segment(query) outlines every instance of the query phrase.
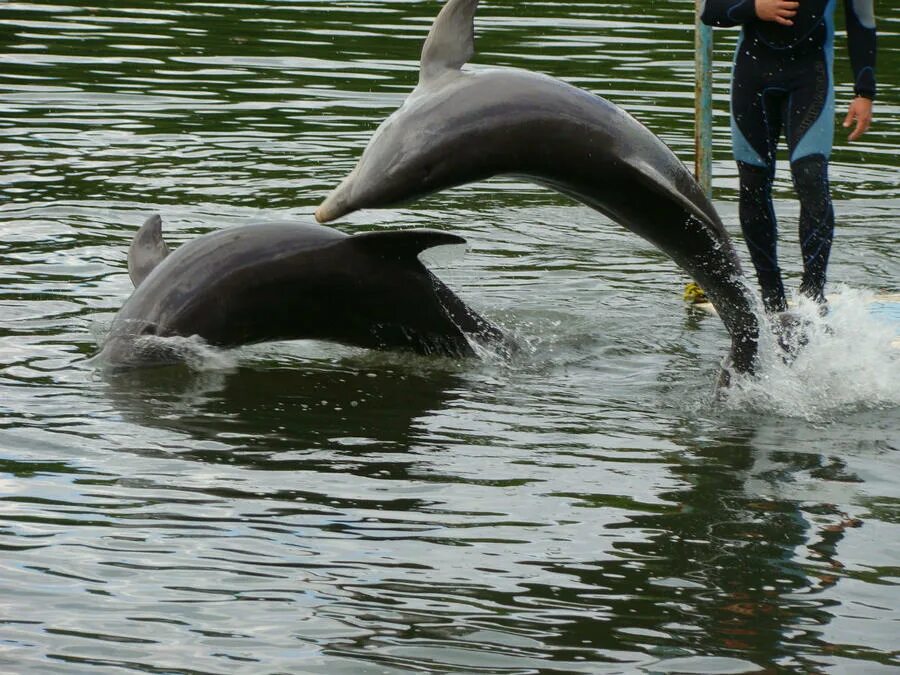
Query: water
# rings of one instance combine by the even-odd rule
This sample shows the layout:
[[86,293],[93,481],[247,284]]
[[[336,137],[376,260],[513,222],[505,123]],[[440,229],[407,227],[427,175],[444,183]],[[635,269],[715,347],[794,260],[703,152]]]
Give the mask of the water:
[[[888,92],[900,58],[900,8],[879,6],[881,96],[872,132],[850,147],[840,131],[831,172],[839,225],[829,277],[848,302],[835,306],[827,326],[814,318],[809,348],[790,369],[772,356],[758,381],[740,382],[725,402],[711,393],[728,340],[719,320],[682,306],[683,275],[655,249],[590,211],[549,192],[509,178],[460,188],[405,208],[357,213],[337,224],[347,233],[386,227],[434,226],[467,237],[469,252],[431,265],[467,302],[517,336],[522,353],[461,362],[362,351],[315,343],[276,344],[225,352],[186,340],[187,367],[107,375],[89,360],[112,316],[131,290],[124,263],[131,235],[150,213],[161,212],[170,246],[226,225],[293,218],[309,223],[314,207],[353,164],[370,133],[415,84],[420,44],[438,5],[431,2],[168,2],[129,0],[107,7],[42,1],[0,4],[0,593],[0,670],[12,673],[164,672],[169,673],[898,672],[900,521],[897,456],[900,433],[900,362],[889,346],[896,325],[863,311],[864,301],[879,292],[898,293],[898,111]],[[479,12],[476,64],[526,67],[561,77],[623,105],[691,162],[692,48],[690,3],[518,3],[496,0]],[[717,32],[715,189],[717,207],[736,234],[736,176],[727,149],[727,76],[734,31]],[[785,169],[775,184],[789,287],[797,286],[796,206]],[[848,66],[838,43],[839,106],[846,106]]]

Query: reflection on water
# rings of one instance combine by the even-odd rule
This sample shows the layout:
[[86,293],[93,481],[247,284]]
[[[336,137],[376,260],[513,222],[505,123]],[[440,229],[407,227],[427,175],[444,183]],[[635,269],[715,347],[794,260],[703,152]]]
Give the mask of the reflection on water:
[[[884,95],[873,131],[852,148],[838,137],[832,172],[839,229],[831,269],[832,289],[851,301],[816,325],[810,349],[790,368],[773,358],[761,377],[716,405],[710,393],[728,338],[717,319],[681,307],[682,276],[658,251],[581,206],[513,178],[467,186],[401,209],[356,214],[338,226],[348,232],[385,227],[427,226],[458,232],[471,242],[466,257],[430,263],[463,299],[517,336],[523,353],[460,363],[306,343],[199,353],[191,366],[108,374],[88,361],[109,319],[131,290],[124,263],[130,237],[149,213],[163,211],[173,246],[210,230],[250,221],[303,219],[354,162],[376,123],[399,104],[417,80],[417,53],[438,4],[409,1],[198,3],[133,0],[107,7],[40,0],[0,4],[0,559],[0,671],[21,673],[172,672],[182,673],[889,672],[897,669],[897,439],[900,435],[900,371],[891,326],[861,309],[874,292],[898,292],[897,106]],[[516,3],[498,0],[478,11],[476,64],[534,68],[603,94],[631,111],[690,162],[693,98],[691,4]],[[726,225],[736,234],[735,175],[727,148],[727,74],[735,33],[717,32],[716,199]],[[776,180],[784,263],[792,289],[800,276],[795,207],[786,165]],[[882,81],[896,71],[898,8],[880,6]],[[836,61],[839,105],[851,95],[843,56]]]
[[348,358],[335,363],[299,362],[267,367],[254,364],[229,370],[210,370],[200,373],[178,366],[111,373],[105,379],[105,393],[118,411],[135,424],[179,431],[190,436],[227,438],[228,461],[235,461],[235,450],[248,452],[263,450],[275,455],[301,447],[307,449],[345,447],[357,457],[370,450],[401,449],[409,447],[418,419],[447,405],[454,387],[459,385],[458,376],[432,368],[420,374],[400,364],[396,370],[382,364],[357,370]]

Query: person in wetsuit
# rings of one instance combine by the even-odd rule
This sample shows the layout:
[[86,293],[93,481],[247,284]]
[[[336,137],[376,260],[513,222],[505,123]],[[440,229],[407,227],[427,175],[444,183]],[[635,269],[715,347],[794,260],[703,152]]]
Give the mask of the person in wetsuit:
[[[731,123],[733,152],[738,165],[740,184],[739,214],[742,229],[757,276],[765,308],[770,312],[781,312],[787,308],[782,276],[777,259],[777,224],[771,196],[778,139],[783,131],[786,137],[794,186],[801,205],[799,232],[804,267],[799,292],[823,304],[826,272],[834,231],[834,216],[828,180],[828,163],[833,141],[835,107],[833,77],[835,0],[705,0],[700,19],[711,26],[743,26],[734,59],[731,93]],[[876,88],[875,77],[876,38],[873,0],[843,0],[855,94],[844,121],[844,128],[856,123],[848,139],[853,142],[869,128]]]

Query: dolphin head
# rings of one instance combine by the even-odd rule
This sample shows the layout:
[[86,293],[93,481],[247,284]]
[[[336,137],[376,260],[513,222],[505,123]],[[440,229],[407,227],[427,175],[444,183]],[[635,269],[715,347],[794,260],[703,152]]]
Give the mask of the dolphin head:
[[163,353],[162,342],[153,338],[165,333],[157,324],[148,320],[135,318],[121,319],[117,317],[103,341],[98,356],[100,362],[107,366],[115,368],[150,362],[169,362],[173,360]]
[[443,99],[439,92],[452,88],[452,83],[463,78],[461,67],[474,55],[474,16],[479,0],[448,0],[434,22],[422,50],[419,85],[402,106],[381,125],[371,139],[355,169],[336,187],[315,212],[316,220],[322,224],[362,208],[376,208],[405,202],[462,182],[450,174],[453,170],[448,154],[460,148],[442,147],[441,140],[447,136],[434,126],[447,115],[435,115],[435,109]]
[[386,207],[412,201],[464,181],[456,176],[460,171],[459,158],[450,162],[452,150],[446,135],[438,128],[440,117],[433,114],[435,99],[433,95],[419,96],[415,92],[404,104],[380,125],[372,137],[356,166],[326,198],[314,213],[319,223],[328,222],[359,209]]

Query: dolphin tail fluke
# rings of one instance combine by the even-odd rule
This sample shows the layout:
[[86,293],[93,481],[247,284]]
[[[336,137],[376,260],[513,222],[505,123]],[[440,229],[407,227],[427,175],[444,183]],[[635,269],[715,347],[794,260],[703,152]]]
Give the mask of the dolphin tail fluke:
[[474,338],[482,344],[490,344],[500,348],[508,353],[513,353],[517,347],[515,341],[504,333],[501,329],[483,317],[467,305],[433,274],[428,272],[439,301],[455,325],[464,333]]
[[479,0],[448,0],[436,18],[423,47],[421,59],[420,84],[435,78],[449,70],[458,70],[474,56],[474,17]]
[[[429,279],[439,302],[450,322],[460,332],[458,342],[450,338],[438,351],[455,356],[472,356],[474,352],[463,334],[470,336],[482,343],[500,345],[508,352],[515,350],[515,343],[499,328],[470,308],[433,274],[422,265],[417,256],[425,250],[442,245],[466,245],[466,240],[460,236],[436,230],[425,229],[366,232],[352,236],[349,241],[377,258],[402,263],[414,262]],[[420,352],[429,353],[435,351],[434,343],[429,338]]]
[[407,258],[414,259],[423,251],[437,246],[466,244],[466,240],[460,236],[436,230],[424,229],[408,230],[377,231],[358,234],[351,237],[351,241],[357,246],[361,247],[369,253],[381,259],[400,260]]
[[129,249],[127,264],[130,277],[135,287],[139,286],[142,281],[151,273],[154,268],[168,256],[169,250],[162,236],[162,223],[161,218],[157,213],[146,220],[135,235]]

